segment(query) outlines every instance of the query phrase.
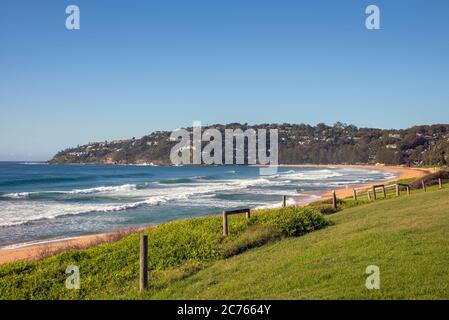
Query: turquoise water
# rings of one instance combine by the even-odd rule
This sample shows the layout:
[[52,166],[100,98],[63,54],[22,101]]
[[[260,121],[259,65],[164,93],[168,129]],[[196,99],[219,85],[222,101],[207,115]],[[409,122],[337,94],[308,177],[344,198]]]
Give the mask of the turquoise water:
[[39,163],[22,163],[0,162],[0,244],[33,241],[57,237],[67,237],[108,231],[119,228],[158,223],[171,220],[205,215],[220,212],[224,209],[248,206],[255,208],[275,206],[280,204],[281,195],[289,195],[291,201],[302,203],[315,199],[319,193],[324,190],[383,180],[392,177],[394,173],[382,171],[362,169],[322,168],[302,168],[282,167],[273,176],[260,176],[258,167],[236,166],[194,167],[119,166],[105,165],[50,165]]

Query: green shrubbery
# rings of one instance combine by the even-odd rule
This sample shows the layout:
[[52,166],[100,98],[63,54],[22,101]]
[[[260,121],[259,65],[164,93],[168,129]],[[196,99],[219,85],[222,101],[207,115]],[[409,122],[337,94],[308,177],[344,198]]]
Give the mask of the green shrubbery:
[[306,207],[302,208],[292,207],[288,207],[275,211],[261,212],[254,217],[255,222],[264,225],[272,226],[273,227],[286,236],[300,236],[318,229],[325,227],[328,223],[318,211],[314,209]]
[[[0,299],[57,299],[131,297],[137,293],[137,286],[139,251],[139,234],[134,234],[119,241],[86,249],[69,251],[37,262],[21,262],[0,266]],[[229,216],[229,237],[222,237],[222,219],[218,216],[174,221],[146,231],[149,236],[149,269],[159,273],[178,268],[178,272],[186,265],[199,265],[240,253],[246,250],[286,236],[300,236],[326,226],[328,222],[316,209],[289,207],[290,208],[254,211],[249,222],[243,216]],[[79,266],[81,275],[81,290],[65,290],[66,268],[70,265]]]
[[178,265],[187,260],[205,261],[228,256],[230,252],[242,252],[246,248],[250,248],[284,236],[300,236],[317,229],[323,228],[328,223],[318,211],[310,208],[290,207],[281,209],[262,210],[253,212],[249,223],[244,216],[228,216],[229,230],[229,237],[222,237],[222,221],[220,217],[210,217],[194,219],[182,220],[164,224],[149,232],[149,254],[150,268],[164,268]]

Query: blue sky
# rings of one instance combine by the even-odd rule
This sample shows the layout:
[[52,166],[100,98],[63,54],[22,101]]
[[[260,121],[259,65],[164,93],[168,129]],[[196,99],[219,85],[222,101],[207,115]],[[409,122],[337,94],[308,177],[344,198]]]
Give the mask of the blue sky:
[[[155,130],[167,130],[190,125],[193,120],[201,120],[204,124],[238,122],[259,123],[274,122],[315,123],[324,122],[330,124],[340,121],[357,125],[387,128],[402,128],[418,124],[449,123],[449,0],[382,1],[325,0],[157,0],[134,1],[70,0],[44,0],[38,1],[2,0],[0,6],[0,160],[45,160],[61,149],[95,140],[108,140],[141,136]],[[65,7],[70,4],[79,5],[81,13],[81,30],[69,31],[65,28]],[[365,8],[370,4],[379,5],[381,12],[381,30],[366,30],[365,25]]]

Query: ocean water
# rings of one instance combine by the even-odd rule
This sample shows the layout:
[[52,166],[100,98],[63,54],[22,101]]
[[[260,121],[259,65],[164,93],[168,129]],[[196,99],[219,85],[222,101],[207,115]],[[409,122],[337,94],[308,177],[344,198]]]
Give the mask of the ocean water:
[[320,193],[331,188],[340,188],[392,178],[396,173],[391,172],[363,169],[329,168],[303,168],[281,167],[274,176],[260,176],[258,167],[236,166],[194,167],[178,167],[90,165],[50,165],[42,163],[22,163],[0,162],[0,246],[11,243],[19,243],[59,237],[67,237],[108,231],[120,228],[159,223],[177,219],[207,215],[220,212],[224,209],[244,207],[258,208],[279,206],[282,194],[289,196],[289,202],[304,203],[318,198]]

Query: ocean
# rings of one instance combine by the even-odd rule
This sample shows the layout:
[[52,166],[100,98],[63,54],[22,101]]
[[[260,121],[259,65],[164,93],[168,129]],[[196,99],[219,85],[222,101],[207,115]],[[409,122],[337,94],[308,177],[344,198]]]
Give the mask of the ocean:
[[319,198],[319,194],[329,189],[350,187],[359,184],[374,182],[393,178],[396,173],[386,171],[350,168],[280,167],[277,173],[271,176],[260,176],[258,167],[238,166],[178,167],[123,165],[51,165],[43,163],[9,162],[0,162],[0,246],[13,243],[21,243],[59,237],[69,237],[111,231],[115,229],[162,223],[171,220],[209,215],[228,209],[244,207],[259,208],[280,206],[282,195],[288,195],[289,202],[305,203]]

